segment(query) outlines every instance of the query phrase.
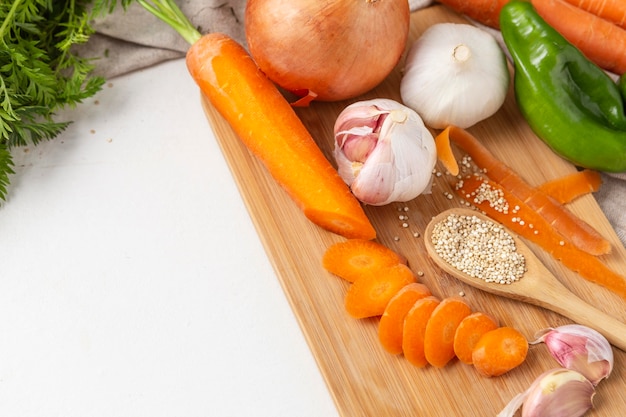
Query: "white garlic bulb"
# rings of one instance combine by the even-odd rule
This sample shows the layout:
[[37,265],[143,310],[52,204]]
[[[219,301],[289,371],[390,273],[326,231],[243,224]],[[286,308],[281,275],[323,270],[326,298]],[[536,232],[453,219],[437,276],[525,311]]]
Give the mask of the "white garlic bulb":
[[362,202],[372,205],[384,205],[394,202],[403,202],[411,200],[423,193],[429,193],[432,182],[432,173],[437,157],[434,139],[418,114],[413,110],[393,100],[387,99],[374,99],[354,103],[346,107],[339,115],[334,125],[335,145],[334,154],[339,174],[350,187],[355,196]]
[[403,103],[420,114],[427,126],[438,129],[453,125],[463,128],[468,128],[494,114],[504,103],[508,90],[510,78],[506,57],[501,47],[493,36],[480,28],[468,24],[448,23],[438,23],[427,29],[411,46],[407,55],[400,90]]

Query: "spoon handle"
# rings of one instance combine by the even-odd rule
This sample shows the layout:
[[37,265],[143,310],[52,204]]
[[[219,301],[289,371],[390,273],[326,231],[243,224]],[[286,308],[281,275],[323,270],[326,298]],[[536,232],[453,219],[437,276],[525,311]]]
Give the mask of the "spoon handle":
[[621,350],[626,351],[626,324],[603,312],[592,306],[579,298],[563,286],[564,292],[558,298],[549,295],[544,298],[545,306],[551,310],[569,318],[579,324],[595,329],[600,333],[613,345]]

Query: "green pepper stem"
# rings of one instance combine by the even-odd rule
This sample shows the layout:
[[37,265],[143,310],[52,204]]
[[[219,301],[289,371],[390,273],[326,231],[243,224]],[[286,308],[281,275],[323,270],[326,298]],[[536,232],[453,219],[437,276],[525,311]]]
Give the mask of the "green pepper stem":
[[179,33],[188,43],[192,45],[200,39],[202,35],[193,25],[176,4],[171,0],[153,0],[155,1],[138,0],[138,3],[147,10],[161,20],[166,23]]

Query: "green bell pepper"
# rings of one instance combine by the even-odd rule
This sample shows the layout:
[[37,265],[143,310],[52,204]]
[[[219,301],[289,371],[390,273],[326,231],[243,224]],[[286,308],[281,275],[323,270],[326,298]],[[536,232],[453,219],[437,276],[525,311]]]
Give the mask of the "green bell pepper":
[[577,166],[610,172],[626,172],[626,118],[623,93],[626,97],[626,77],[622,77],[619,86],[601,69],[590,61],[575,47],[543,20],[528,1],[512,0],[502,8],[500,16],[500,28],[506,45],[514,61],[514,87],[516,99],[522,114],[536,135],[548,145],[553,151]]

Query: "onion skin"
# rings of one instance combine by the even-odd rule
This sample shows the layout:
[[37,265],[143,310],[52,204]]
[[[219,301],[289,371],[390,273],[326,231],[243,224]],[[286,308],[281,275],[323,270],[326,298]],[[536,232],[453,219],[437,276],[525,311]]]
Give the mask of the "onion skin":
[[319,101],[337,101],[355,97],[367,92],[382,82],[396,66],[404,53],[408,37],[410,20],[409,6],[407,0],[248,0],[245,12],[245,31],[249,51],[260,68],[271,80],[284,89],[300,96],[314,94]]

